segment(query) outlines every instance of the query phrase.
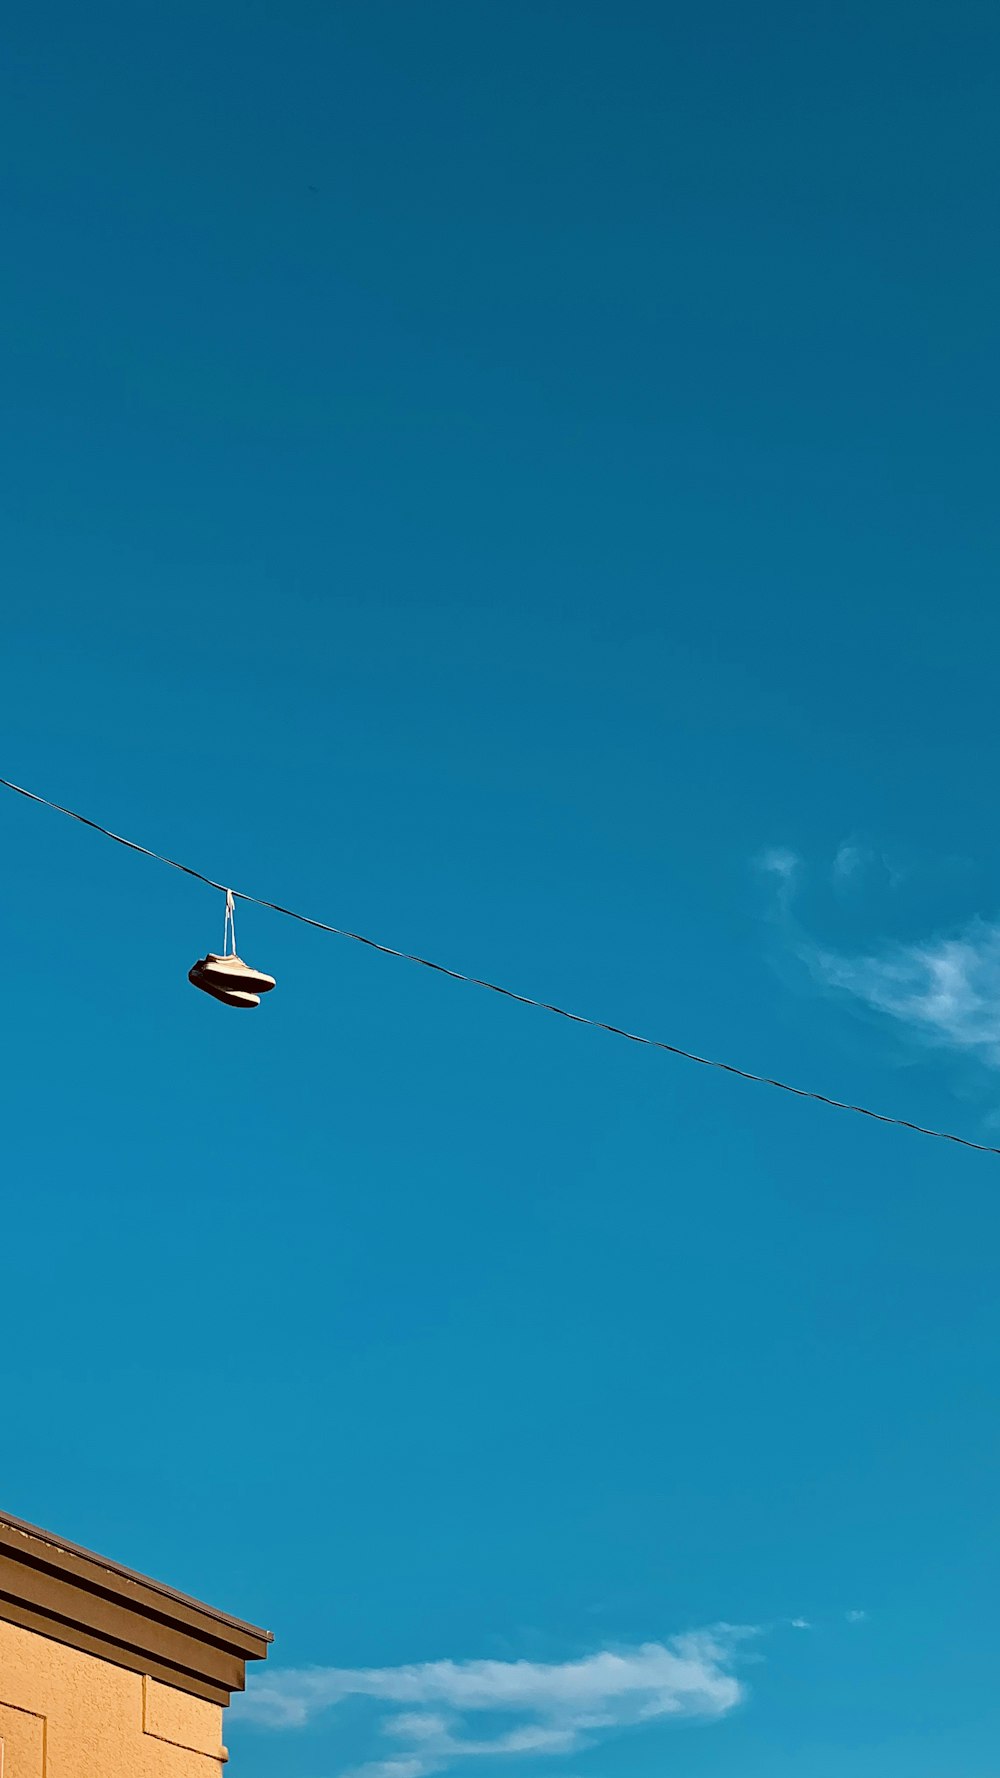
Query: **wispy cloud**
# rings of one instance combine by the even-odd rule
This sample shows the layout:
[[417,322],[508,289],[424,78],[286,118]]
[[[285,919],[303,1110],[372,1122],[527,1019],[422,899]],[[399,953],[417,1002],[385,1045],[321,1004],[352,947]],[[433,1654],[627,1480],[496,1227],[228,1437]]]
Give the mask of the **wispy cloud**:
[[866,1610],[860,1609],[852,1609],[845,1612],[846,1622],[853,1624],[857,1624],[866,1621],[868,1614]]
[[817,949],[806,953],[814,969],[827,984],[849,994],[935,1043],[973,1054],[992,1067],[1000,1067],[1000,926],[976,919],[956,936],[891,947],[882,952],[852,957]]
[[770,873],[787,880],[795,876],[800,867],[801,860],[798,854],[786,847],[769,847],[759,854],[756,861],[758,868],[766,873]]
[[852,841],[845,841],[839,846],[834,858],[832,872],[835,881],[841,884],[845,884],[858,875],[868,861],[869,855],[866,849]]
[[790,1619],[790,1626],[795,1629],[800,1630],[808,1630],[812,1627],[809,1621],[801,1617]]
[[402,1758],[369,1762],[360,1767],[354,1768],[353,1772],[345,1775],[345,1778],[421,1778],[432,1769],[421,1758]]
[[[562,1663],[485,1660],[431,1662],[391,1668],[360,1669],[316,1668],[274,1672],[257,1678],[238,1706],[243,1715],[272,1728],[299,1728],[323,1711],[355,1696],[376,1701],[378,1734],[397,1743],[398,1750],[367,1762],[344,1778],[429,1778],[460,1759],[570,1755],[620,1728],[661,1719],[721,1718],[739,1704],[745,1691],[733,1668],[741,1643],[756,1632],[751,1627],[724,1625],[657,1643],[600,1652]],[[476,1732],[477,1713],[490,1713],[490,1729],[484,1736]],[[496,1716],[509,1720],[498,1729]]]
[[794,897],[802,862],[798,854],[786,847],[768,847],[758,855],[755,862],[758,870],[775,879],[779,904],[786,911]]

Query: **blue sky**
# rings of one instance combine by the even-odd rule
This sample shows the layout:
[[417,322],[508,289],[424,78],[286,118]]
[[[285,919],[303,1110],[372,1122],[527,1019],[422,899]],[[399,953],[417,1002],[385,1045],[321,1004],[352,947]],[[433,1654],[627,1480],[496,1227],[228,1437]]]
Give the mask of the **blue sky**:
[[[69,5],[46,1],[9,19],[0,100],[5,151],[2,772],[237,886],[608,1020],[902,1116],[1000,1142],[1000,843],[991,820],[997,765],[997,13],[984,5],[792,7],[442,3]],[[274,1655],[226,1726],[239,1778],[938,1778],[996,1778],[997,1162],[797,1101],[561,1023],[249,908],[237,916],[241,954],[278,977],[277,993],[246,1020],[191,992],[186,968],[223,936],[218,896],[8,795],[1,803],[5,1198],[4,1506],[275,1629]]]

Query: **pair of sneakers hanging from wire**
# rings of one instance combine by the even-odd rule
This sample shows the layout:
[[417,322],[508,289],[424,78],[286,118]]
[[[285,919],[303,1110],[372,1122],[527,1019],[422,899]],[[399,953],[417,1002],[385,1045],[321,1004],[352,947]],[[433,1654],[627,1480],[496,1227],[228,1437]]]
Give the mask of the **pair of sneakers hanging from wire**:
[[275,987],[275,978],[246,965],[236,953],[235,938],[234,899],[232,891],[227,889],[223,954],[209,953],[193,965],[188,974],[188,979],[193,985],[226,1005],[238,1007],[257,1007],[260,1003],[260,996]]

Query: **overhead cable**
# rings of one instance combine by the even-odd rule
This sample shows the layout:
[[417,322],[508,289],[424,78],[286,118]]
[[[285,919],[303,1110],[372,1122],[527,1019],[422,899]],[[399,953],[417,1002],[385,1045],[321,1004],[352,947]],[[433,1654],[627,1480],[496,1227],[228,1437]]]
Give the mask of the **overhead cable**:
[[28,800],[65,815],[130,850],[178,870],[222,894],[271,911],[321,931],[349,939],[379,953],[415,964],[448,978],[484,989],[521,1005],[544,1011],[578,1025],[604,1032],[755,1084],[765,1085],[795,1097],[852,1113],[887,1126],[904,1129],[986,1154],[1000,1156],[1000,1147],[983,1144],[971,1139],[874,1110],[682,1048],[564,1008],[377,941],[365,935],[314,918],[270,900],[222,884],[189,865],[166,856],[118,834],[94,820],[1,777],[0,785]]

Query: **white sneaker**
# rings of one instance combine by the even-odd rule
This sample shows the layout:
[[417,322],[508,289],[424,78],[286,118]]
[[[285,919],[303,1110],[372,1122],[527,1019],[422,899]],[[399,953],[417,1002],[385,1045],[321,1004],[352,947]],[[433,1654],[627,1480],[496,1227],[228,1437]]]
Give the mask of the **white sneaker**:
[[234,989],[228,989],[217,986],[200,972],[200,965],[196,964],[189,972],[188,979],[195,986],[225,1004],[237,1007],[257,1007],[260,1003],[259,995]]
[[225,992],[236,992],[257,997],[275,988],[275,979],[266,973],[253,969],[234,954],[221,955],[210,953],[195,964],[188,977],[196,986],[205,987],[208,983]]

